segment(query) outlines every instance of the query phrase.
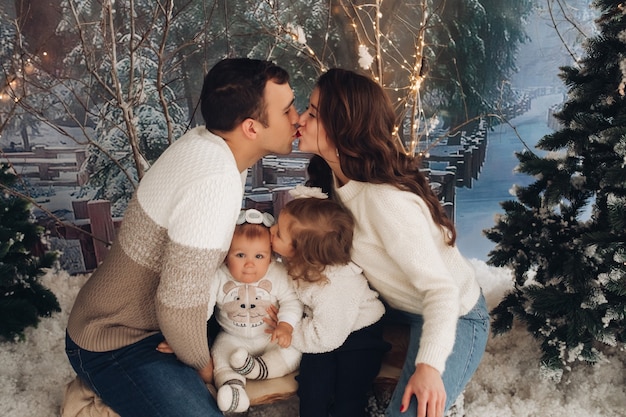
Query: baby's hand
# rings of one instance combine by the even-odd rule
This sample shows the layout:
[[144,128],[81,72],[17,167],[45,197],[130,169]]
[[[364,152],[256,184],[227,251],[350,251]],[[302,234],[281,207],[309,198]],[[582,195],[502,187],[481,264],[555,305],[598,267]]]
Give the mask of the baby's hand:
[[280,347],[285,348],[289,347],[291,343],[293,327],[289,324],[285,322],[279,322],[276,327],[272,333],[271,342],[276,342]]

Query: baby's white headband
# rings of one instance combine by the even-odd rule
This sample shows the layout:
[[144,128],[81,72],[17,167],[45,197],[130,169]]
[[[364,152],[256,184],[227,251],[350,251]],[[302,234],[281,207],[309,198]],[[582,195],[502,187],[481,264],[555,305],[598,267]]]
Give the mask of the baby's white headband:
[[271,227],[274,223],[274,218],[271,214],[267,213],[262,213],[258,210],[254,209],[248,209],[246,210],[241,210],[237,219],[236,224],[239,225],[246,223],[253,224],[262,224],[267,227]]

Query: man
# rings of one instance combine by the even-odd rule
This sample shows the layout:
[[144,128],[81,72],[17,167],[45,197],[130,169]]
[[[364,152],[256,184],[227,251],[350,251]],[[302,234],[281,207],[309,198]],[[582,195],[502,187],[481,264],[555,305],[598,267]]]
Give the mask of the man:
[[[121,228],[108,256],[84,285],[77,297],[68,322],[66,348],[70,362],[80,378],[115,411],[123,417],[160,416],[222,416],[205,384],[212,381],[212,366],[207,339],[206,313],[211,279],[227,253],[241,205],[247,168],[269,153],[288,154],[295,136],[298,115],[294,107],[294,97],[286,71],[269,62],[249,59],[226,59],[215,65],[205,78],[201,96],[201,109],[206,125],[192,129],[167,149],[144,176],[126,211]],[[165,337],[176,355],[160,353],[155,348]]]

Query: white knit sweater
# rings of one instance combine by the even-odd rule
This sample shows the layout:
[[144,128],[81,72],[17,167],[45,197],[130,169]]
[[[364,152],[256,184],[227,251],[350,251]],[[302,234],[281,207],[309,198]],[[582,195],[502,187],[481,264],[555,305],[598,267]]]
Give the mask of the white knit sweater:
[[370,288],[360,268],[353,263],[342,266],[333,266],[325,268],[324,275],[328,278],[328,282],[309,282],[302,280],[295,281],[296,292],[304,305],[305,316],[293,330],[292,346],[304,353],[325,353],[336,349],[342,345],[351,333],[375,323],[384,315],[384,306],[378,298],[378,294]]
[[368,281],[386,303],[395,309],[421,314],[424,319],[423,333],[415,363],[426,363],[443,372],[446,360],[453,348],[458,317],[468,313],[479,299],[480,291],[473,268],[456,248],[446,244],[440,227],[435,224],[425,203],[419,196],[386,184],[374,184],[351,181],[336,190],[337,196],[352,213],[356,220],[352,259],[362,268]]
[[162,332],[179,359],[199,369],[210,361],[206,331],[206,309],[210,299],[209,285],[228,250],[241,204],[245,174],[239,172],[233,154],[223,139],[212,134],[202,126],[188,132],[168,148],[144,176],[124,215],[124,219],[117,238],[105,260],[91,276],[78,294],[68,322],[68,334],[82,348],[97,352],[113,350],[132,344],[158,331]]

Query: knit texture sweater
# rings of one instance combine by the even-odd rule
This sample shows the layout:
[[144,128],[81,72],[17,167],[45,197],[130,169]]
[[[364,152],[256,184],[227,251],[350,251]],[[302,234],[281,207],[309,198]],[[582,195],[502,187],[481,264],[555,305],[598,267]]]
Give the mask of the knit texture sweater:
[[341,266],[331,266],[326,268],[323,273],[329,281],[310,282],[302,280],[296,280],[295,286],[298,296],[304,305],[305,316],[294,329],[292,337],[292,346],[304,353],[324,353],[332,351],[340,347],[351,333],[375,323],[383,316],[385,309],[376,292],[371,289],[360,268],[353,263]]
[[424,322],[418,353],[415,362],[428,364],[443,373],[446,360],[453,349],[458,318],[471,310],[479,298],[480,290],[473,268],[461,254],[456,246],[449,246],[445,241],[441,228],[434,221],[423,199],[415,194],[387,184],[376,184],[351,181],[341,187],[336,188],[336,194],[341,201],[352,213],[356,220],[352,258],[363,270],[368,282],[392,308],[422,315]]
[[228,250],[241,204],[246,173],[239,173],[233,154],[223,139],[211,133],[203,127],[197,127],[188,132],[168,148],[147,172],[130,202],[116,240],[104,261],[91,276],[79,292],[69,318],[68,332],[73,341],[84,349],[99,352],[114,350],[128,345],[161,331],[180,360],[198,369],[203,368],[210,360],[207,338],[207,308],[210,298],[210,283]]

